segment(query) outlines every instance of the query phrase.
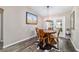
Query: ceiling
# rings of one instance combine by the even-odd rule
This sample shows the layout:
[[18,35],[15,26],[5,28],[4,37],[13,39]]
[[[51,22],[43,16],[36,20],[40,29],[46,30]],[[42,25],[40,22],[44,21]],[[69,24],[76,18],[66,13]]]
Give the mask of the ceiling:
[[32,9],[33,10],[41,16],[56,15],[57,15],[65,13],[71,11],[73,7],[71,6],[51,6],[48,8],[45,6],[33,6],[31,7]]

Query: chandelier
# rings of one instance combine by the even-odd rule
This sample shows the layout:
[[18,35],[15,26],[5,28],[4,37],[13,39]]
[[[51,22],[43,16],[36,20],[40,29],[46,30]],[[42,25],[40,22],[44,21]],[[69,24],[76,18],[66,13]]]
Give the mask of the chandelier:
[[46,6],[47,12],[47,20],[51,20],[51,16],[50,12],[51,6]]

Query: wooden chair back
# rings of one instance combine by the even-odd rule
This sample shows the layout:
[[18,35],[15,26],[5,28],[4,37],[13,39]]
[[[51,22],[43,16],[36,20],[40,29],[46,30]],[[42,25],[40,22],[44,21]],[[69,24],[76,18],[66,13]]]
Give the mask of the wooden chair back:
[[43,29],[36,28],[37,38],[38,36],[39,41],[43,41],[43,40],[45,36],[45,31],[44,33]]
[[40,30],[37,28],[36,27],[36,32],[38,39],[39,37],[38,33],[40,33],[38,31]]
[[57,40],[58,42],[59,35],[61,31],[61,29],[58,29],[57,34]]
[[44,47],[45,43],[46,45],[45,41],[47,38],[46,33],[42,30],[44,29],[36,29],[37,35],[39,40],[39,44],[42,44],[42,47]]
[[39,29],[38,35],[41,42],[42,41],[43,41],[45,33],[44,33],[43,29]]
[[57,44],[58,42],[59,35],[61,30],[59,29],[58,28],[56,35],[54,34],[50,35],[50,44]]

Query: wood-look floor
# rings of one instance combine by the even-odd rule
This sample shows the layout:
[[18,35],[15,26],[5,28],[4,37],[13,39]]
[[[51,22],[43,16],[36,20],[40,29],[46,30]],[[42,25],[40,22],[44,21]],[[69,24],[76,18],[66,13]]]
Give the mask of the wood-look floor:
[[0,42],[0,48],[1,50],[3,46],[3,42]]
[[[7,48],[1,49],[0,48],[0,52],[45,52],[41,50],[37,50],[37,45],[35,43],[37,39],[35,36],[34,38],[33,38],[28,41],[21,42]],[[60,38],[59,41],[59,46],[60,52],[72,52],[76,52],[76,51],[73,46],[70,40],[62,38]],[[53,49],[48,52],[59,52],[58,50],[54,49]]]

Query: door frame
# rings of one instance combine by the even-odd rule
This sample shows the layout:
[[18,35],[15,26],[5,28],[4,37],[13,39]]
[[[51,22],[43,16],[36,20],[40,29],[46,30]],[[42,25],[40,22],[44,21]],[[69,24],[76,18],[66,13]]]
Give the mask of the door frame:
[[3,48],[3,11],[5,11],[1,8],[0,8],[1,20],[1,41],[2,43],[1,42],[2,46],[1,48]]

